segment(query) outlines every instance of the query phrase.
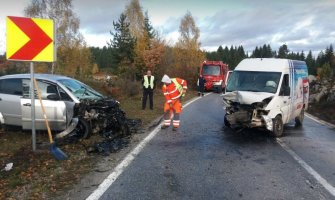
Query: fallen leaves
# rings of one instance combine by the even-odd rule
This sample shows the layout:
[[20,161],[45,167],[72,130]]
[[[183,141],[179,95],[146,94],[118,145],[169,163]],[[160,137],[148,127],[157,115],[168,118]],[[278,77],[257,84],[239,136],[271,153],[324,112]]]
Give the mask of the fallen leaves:
[[[73,144],[60,147],[65,150],[69,155],[74,154],[68,160],[60,162],[54,159],[54,158],[47,149],[44,151],[40,150],[34,153],[31,149],[31,146],[25,146],[12,153],[6,152],[0,152],[0,167],[10,161],[14,163],[15,169],[5,174],[0,174],[0,199],[21,199],[25,197],[29,197],[29,199],[44,199],[51,194],[51,195],[61,191],[78,181],[83,173],[89,171],[94,159],[88,155],[82,150],[82,146],[79,144]],[[26,143],[17,139],[19,144]],[[32,140],[28,136],[25,140]]]

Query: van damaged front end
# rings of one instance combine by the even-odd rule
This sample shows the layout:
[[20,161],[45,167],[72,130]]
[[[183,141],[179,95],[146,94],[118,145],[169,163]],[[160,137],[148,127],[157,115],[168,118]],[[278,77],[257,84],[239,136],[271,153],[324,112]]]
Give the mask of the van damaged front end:
[[253,128],[258,127],[262,128],[266,128],[267,130],[272,131],[273,127],[272,119],[268,116],[269,112],[266,108],[272,99],[274,94],[266,93],[256,93],[244,91],[235,91],[227,93],[223,96],[223,101],[226,112],[225,119],[225,125],[230,127],[234,129]]

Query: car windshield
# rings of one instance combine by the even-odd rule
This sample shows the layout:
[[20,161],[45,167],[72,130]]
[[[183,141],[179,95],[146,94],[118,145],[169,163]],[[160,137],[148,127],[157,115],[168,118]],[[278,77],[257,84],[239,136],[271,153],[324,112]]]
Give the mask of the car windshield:
[[61,84],[65,86],[71,93],[79,99],[101,99],[104,97],[101,94],[85,84],[73,79],[61,79],[63,80],[58,80]]
[[248,71],[234,71],[229,79],[228,84],[226,90],[227,92],[236,91],[244,91],[261,92],[276,93],[281,75],[281,73],[279,72],[270,72]]
[[202,74],[205,75],[211,75],[216,76],[220,75],[220,66],[208,65],[204,65],[206,66],[203,66],[202,70]]

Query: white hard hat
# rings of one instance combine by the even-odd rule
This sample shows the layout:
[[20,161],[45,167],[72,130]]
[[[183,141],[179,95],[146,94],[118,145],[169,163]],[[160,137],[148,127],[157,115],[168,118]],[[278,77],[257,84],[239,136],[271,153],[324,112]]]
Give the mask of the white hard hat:
[[171,83],[171,81],[170,77],[165,74],[162,78],[161,82],[166,83]]

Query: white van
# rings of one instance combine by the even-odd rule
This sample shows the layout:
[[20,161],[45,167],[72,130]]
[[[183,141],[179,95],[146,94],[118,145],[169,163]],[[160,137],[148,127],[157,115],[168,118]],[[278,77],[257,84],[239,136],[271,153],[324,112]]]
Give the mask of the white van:
[[234,129],[245,128],[263,127],[270,131],[274,136],[279,137],[283,135],[283,125],[294,119],[297,126],[302,124],[304,117],[304,112],[308,107],[309,88],[307,67],[304,61],[291,60],[287,59],[263,58],[249,58],[241,61],[237,66],[230,77],[226,88],[226,92],[223,96],[223,100],[226,112],[224,124]]

